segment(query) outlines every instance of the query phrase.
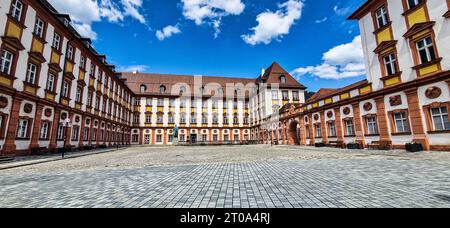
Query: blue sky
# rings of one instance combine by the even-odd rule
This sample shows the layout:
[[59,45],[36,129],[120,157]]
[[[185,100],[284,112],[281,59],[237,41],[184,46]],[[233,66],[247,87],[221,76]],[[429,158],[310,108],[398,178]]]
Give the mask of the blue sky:
[[[92,37],[94,46],[99,52],[107,55],[108,61],[122,70],[139,69],[146,72],[257,78],[262,68],[266,68],[275,60],[312,91],[316,91],[320,88],[337,88],[364,79],[362,52],[358,38],[359,30],[356,21],[346,21],[347,17],[366,0],[206,0],[199,0],[204,3],[196,6],[193,0],[49,0],[62,12],[70,13],[74,20],[74,25],[83,35]],[[159,30],[160,40],[156,35]],[[258,23],[257,18],[262,18]]]

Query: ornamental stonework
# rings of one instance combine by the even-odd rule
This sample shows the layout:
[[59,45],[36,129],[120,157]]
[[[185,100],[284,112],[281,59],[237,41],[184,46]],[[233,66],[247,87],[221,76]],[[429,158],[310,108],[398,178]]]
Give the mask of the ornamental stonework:
[[426,97],[430,99],[434,99],[439,98],[442,94],[442,90],[438,87],[431,87],[427,89],[425,93]]
[[33,105],[28,103],[24,105],[24,112],[28,114],[30,114],[33,110]]
[[331,111],[327,112],[327,116],[328,118],[332,118],[333,117],[333,113],[334,112]]
[[367,110],[367,112],[372,110],[373,108],[373,106],[371,102],[366,102],[368,103],[365,103],[363,107],[366,112]]
[[389,98],[390,106],[393,106],[391,107],[402,105],[402,99],[400,95],[396,95],[398,96],[393,96]]
[[349,107],[345,107],[343,110],[343,112],[345,115],[349,115],[351,111]]
[[52,115],[52,110],[50,108],[46,108],[44,111],[44,115],[47,117],[51,117]]
[[0,96],[0,108],[6,108],[8,105],[8,99],[4,96]]
[[318,114],[314,115],[314,120],[316,121],[320,120],[318,119],[320,118]]

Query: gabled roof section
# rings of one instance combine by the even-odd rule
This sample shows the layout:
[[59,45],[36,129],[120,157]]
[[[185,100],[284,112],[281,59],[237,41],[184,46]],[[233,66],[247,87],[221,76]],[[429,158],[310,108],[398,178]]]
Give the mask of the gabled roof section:
[[[305,86],[301,84],[284,69],[276,62],[274,62],[270,67],[266,69],[263,75],[259,78],[256,80],[258,81],[262,80],[264,83],[271,84],[280,84],[281,89],[282,88],[289,88],[306,89],[306,87]],[[280,77],[283,76],[287,79],[285,84],[281,84],[280,83]]]
[[336,89],[331,89],[323,88],[321,89],[308,99],[307,102],[313,101],[319,99],[323,97],[327,97],[327,96],[332,94],[338,90]]
[[372,8],[373,5],[377,3],[378,3],[379,0],[369,0],[365,3],[356,11],[349,17],[348,16],[348,20],[358,20],[365,16],[368,12],[369,13]]
[[327,98],[344,93],[349,92],[352,90],[363,87],[370,84],[369,83],[366,79],[361,81],[360,81],[342,88],[336,89],[321,89],[315,94],[310,98],[307,100],[305,104],[318,102],[319,101],[323,99]]

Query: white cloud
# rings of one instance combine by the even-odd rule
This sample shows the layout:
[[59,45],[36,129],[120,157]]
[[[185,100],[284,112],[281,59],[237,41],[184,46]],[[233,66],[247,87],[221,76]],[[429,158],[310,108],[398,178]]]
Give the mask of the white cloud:
[[339,8],[339,7],[337,4],[333,9],[336,15],[341,16],[347,16],[350,12],[351,14],[352,9],[351,7],[347,7]]
[[158,30],[156,33],[156,37],[161,41],[166,40],[164,39],[169,38],[175,34],[177,34],[181,33],[181,30],[176,26],[168,25],[170,26],[167,26],[161,30]]
[[104,19],[112,23],[118,23],[123,21],[126,16],[128,16],[137,20],[142,23],[146,23],[145,19],[142,14],[139,13],[139,10],[142,6],[142,0],[120,0],[120,4],[113,0],[49,0],[52,5],[61,13],[69,14],[73,20],[72,23],[74,27],[81,35],[95,40],[98,36],[92,28],[92,23],[101,21]]
[[119,72],[143,72],[147,71],[150,67],[146,65],[135,65],[131,66],[123,66],[119,68]]
[[232,15],[239,15],[243,12],[245,8],[245,4],[240,0],[182,0],[183,6],[183,13],[184,17],[195,22],[197,26],[206,23],[212,25],[215,31],[215,38],[220,32],[221,18],[225,16]]
[[241,36],[244,41],[250,45],[254,45],[262,43],[267,44],[271,43],[273,39],[277,39],[281,38],[285,35],[289,34],[290,28],[294,25],[295,21],[301,18],[303,8],[304,4],[302,0],[290,0],[282,4],[279,4],[279,9],[275,12],[268,11],[258,15],[257,18],[258,25],[250,30],[254,30],[254,33],[250,35],[249,34]]
[[361,37],[357,35],[352,42],[337,46],[331,49],[323,54],[323,63],[317,66],[302,67],[295,69],[291,74],[297,77],[305,75],[312,75],[316,77],[327,79],[338,79],[362,76],[366,74],[366,68],[365,68],[363,52],[361,42]]
[[320,20],[317,20],[314,22],[318,24],[326,22],[328,19],[329,18],[325,17],[324,18]]

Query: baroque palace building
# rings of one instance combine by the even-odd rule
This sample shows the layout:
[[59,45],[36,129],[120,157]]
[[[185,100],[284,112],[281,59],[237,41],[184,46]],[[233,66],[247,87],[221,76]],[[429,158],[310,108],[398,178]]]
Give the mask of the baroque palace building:
[[450,123],[449,119],[450,103],[450,9],[450,0],[369,0],[348,19],[359,21],[368,79],[340,89],[322,89],[301,106],[295,107],[287,107],[280,115],[281,121],[270,123],[274,125],[263,132],[263,140],[288,138],[290,144],[314,145],[317,143],[332,144],[339,146],[349,143],[357,143],[360,147],[397,148],[404,148],[406,143],[420,143],[428,150],[450,150]]
[[265,144],[316,145],[317,143],[342,147],[349,143],[357,143],[361,148],[375,145],[381,149],[404,148],[406,143],[419,142],[428,150],[450,150],[450,123],[448,113],[450,109],[450,41],[450,0],[369,0],[349,18],[359,21],[368,79],[340,89],[322,89],[309,98],[305,98],[306,87],[298,82],[278,64],[274,63],[255,78],[241,78],[116,72],[114,66],[107,63],[105,57],[94,50],[89,39],[81,37],[70,24],[70,16],[58,13],[46,0],[1,0],[0,5],[0,153],[4,155],[30,154],[66,148],[84,149],[133,144],[139,145],[172,144],[175,127],[179,128],[179,143],[242,143],[248,141]]

